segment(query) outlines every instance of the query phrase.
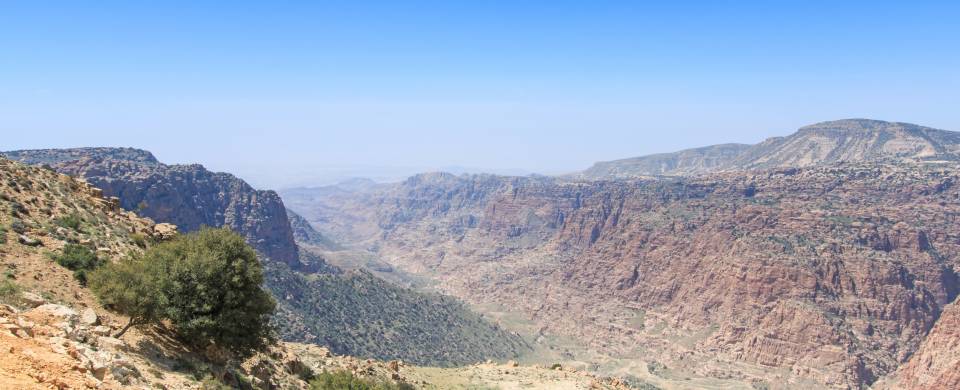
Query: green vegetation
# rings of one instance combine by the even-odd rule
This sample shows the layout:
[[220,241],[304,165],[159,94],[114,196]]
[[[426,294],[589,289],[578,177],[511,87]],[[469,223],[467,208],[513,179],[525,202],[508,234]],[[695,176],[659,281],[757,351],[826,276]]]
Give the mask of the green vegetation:
[[130,237],[133,243],[137,246],[141,248],[146,248],[147,246],[147,237],[145,234],[139,233],[134,233],[130,235]]
[[105,261],[101,259],[91,250],[85,246],[76,244],[66,244],[61,254],[52,256],[58,264],[75,272],[74,276],[82,285],[86,286],[88,281],[88,273],[100,267]]
[[337,371],[335,372],[323,372],[309,382],[311,390],[403,390],[414,389],[414,386],[404,383],[395,383],[387,381],[367,379],[360,378],[347,371]]
[[272,329],[269,323],[275,304],[269,294],[260,287],[263,281],[262,269],[254,251],[244,242],[243,238],[227,229],[214,229],[206,228],[151,247],[141,255],[134,255],[129,259],[109,264],[91,275],[91,286],[104,305],[130,317],[128,324],[117,336],[121,336],[129,327],[145,324],[159,324],[166,319],[181,339],[194,347],[203,348],[211,345],[245,356],[265,346],[270,339]]
[[21,289],[14,281],[5,278],[0,280],[0,303],[10,304],[16,306],[19,301],[20,297]]
[[82,220],[80,216],[76,214],[72,214],[55,219],[54,224],[61,227],[71,229],[75,231],[80,232]]
[[425,294],[396,286],[366,272],[343,274],[316,274],[308,276],[292,271],[284,264],[270,262],[265,265],[267,287],[278,297],[293,297],[280,300],[275,322],[284,340],[313,343],[328,346],[334,353],[387,360],[398,359],[421,365],[444,366],[473,363],[487,359],[511,359],[530,348],[521,338],[490,323],[457,300],[439,295]]
[[7,242],[7,228],[4,226],[0,226],[0,245],[6,244]]

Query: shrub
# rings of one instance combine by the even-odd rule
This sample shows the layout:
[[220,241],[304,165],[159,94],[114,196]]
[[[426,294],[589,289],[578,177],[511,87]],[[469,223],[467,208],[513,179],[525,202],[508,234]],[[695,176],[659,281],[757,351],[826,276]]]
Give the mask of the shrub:
[[179,236],[174,240],[161,243],[130,259],[105,266],[92,280],[94,291],[106,305],[132,317],[127,327],[145,323],[157,323],[161,320],[168,320],[179,337],[192,346],[201,348],[213,345],[244,356],[263,347],[272,336],[269,320],[275,306],[273,299],[261,286],[263,279],[261,266],[254,251],[244,242],[243,238],[227,229],[204,228],[197,232]]
[[56,219],[54,222],[57,226],[74,230],[79,232],[82,220],[77,214],[71,214]]
[[141,248],[146,248],[147,244],[147,236],[141,233],[134,233],[129,236],[135,245]]
[[92,271],[101,266],[105,262],[98,258],[94,252],[85,246],[74,244],[66,244],[63,249],[62,254],[54,255],[54,260],[60,265],[73,271],[75,277],[82,285],[86,286],[88,281],[88,272]]
[[7,242],[7,228],[4,226],[0,226],[0,245],[8,243]]
[[414,389],[414,386],[404,383],[396,384],[388,381],[380,380],[365,379],[354,376],[350,371],[337,371],[335,372],[326,372],[322,373],[309,382],[310,390],[401,390]]
[[0,279],[0,302],[15,305],[19,302],[21,289],[16,283],[10,280],[6,279]]
[[14,219],[11,224],[10,227],[13,231],[19,234],[24,234],[27,230],[27,226],[19,219]]

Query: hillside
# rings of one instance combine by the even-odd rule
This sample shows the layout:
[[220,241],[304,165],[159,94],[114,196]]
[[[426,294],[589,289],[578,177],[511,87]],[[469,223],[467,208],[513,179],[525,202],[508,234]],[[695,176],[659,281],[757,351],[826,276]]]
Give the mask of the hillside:
[[[415,366],[399,361],[379,361],[332,354],[327,348],[304,344],[279,343],[241,362],[220,362],[182,344],[163,327],[133,328],[120,339],[112,337],[128,320],[102,307],[71,270],[54,262],[68,244],[87,247],[108,263],[177,235],[175,229],[120,209],[117,201],[103,197],[100,188],[50,170],[24,165],[0,158],[0,282],[0,377],[0,388],[33,389],[127,389],[209,389],[213,388],[308,389],[307,380],[328,373],[349,373],[355,377],[392,386],[402,385],[417,389],[473,389],[483,387],[554,389],[627,389],[622,380],[596,377],[584,372],[488,362],[451,369]],[[468,350],[447,353],[472,353],[485,347],[460,345],[452,344]],[[372,311],[372,302],[353,297],[354,302]],[[360,277],[360,285],[376,288],[378,282]],[[344,334],[343,342],[363,340]],[[328,306],[324,309],[349,310],[344,307]],[[409,293],[398,301],[417,297]],[[341,316],[331,317],[337,321],[349,320]],[[391,317],[397,312],[389,310],[384,313]],[[351,294],[355,291],[341,290],[337,293]],[[454,308],[458,305],[448,300],[448,307]],[[328,279],[324,283],[339,283]]]
[[123,148],[78,148],[74,149],[53,149],[4,152],[7,157],[30,164],[45,164],[62,173],[83,178],[104,191],[105,195],[119,197],[122,208],[156,220],[174,224],[184,231],[194,231],[203,226],[226,226],[246,237],[248,242],[268,259],[285,263],[295,268],[302,267],[283,204],[276,192],[256,190],[241,180],[229,174],[208,171],[202,165],[168,165],[160,163],[147,151]]
[[841,388],[865,386],[896,370],[917,350],[947,304],[955,300],[960,288],[956,271],[960,264],[960,233],[957,229],[960,171],[956,165],[928,166],[910,164],[868,163],[758,171],[728,172],[686,179],[612,182],[571,182],[561,179],[431,174],[417,176],[386,189],[357,196],[302,195],[310,202],[287,195],[290,206],[324,231],[353,227],[340,235],[345,245],[368,249],[398,269],[432,279],[440,290],[486,308],[510,308],[504,320],[534,323],[538,350],[562,350],[565,361],[592,364],[601,371],[670,381],[690,377],[712,386],[757,381],[789,387],[818,386]]
[[755,145],[725,144],[681,151],[598,163],[575,176],[587,179],[619,179],[661,175],[672,176],[701,174],[719,171],[800,167],[846,162],[850,163],[876,161],[914,162],[919,161],[960,161],[960,133],[929,128],[912,124],[863,119],[849,119],[819,123],[803,127],[793,134],[783,137],[774,137]]
[[[117,204],[160,222],[187,223],[178,227],[183,231],[192,231],[204,225],[216,227],[226,226],[245,235],[248,242],[265,258],[266,286],[277,299],[281,314],[276,323],[284,340],[295,342],[320,342],[338,353],[370,358],[401,359],[417,364],[443,365],[466,364],[493,358],[511,359],[526,350],[523,340],[477,316],[461,304],[433,295],[414,292],[379,279],[348,274],[325,260],[320,249],[337,249],[337,245],[316,232],[295,215],[288,216],[281,200],[274,191],[257,191],[231,174],[210,172],[199,165],[163,165],[148,152],[132,149],[84,148],[80,149],[23,151],[6,153],[29,162],[42,163],[64,173],[81,176],[104,187],[105,195],[120,197]],[[302,251],[294,240],[295,233],[306,247]]]

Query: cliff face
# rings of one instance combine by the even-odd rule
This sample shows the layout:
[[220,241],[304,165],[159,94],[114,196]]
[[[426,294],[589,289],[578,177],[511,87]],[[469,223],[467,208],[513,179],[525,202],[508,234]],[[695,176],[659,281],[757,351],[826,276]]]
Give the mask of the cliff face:
[[[736,362],[762,367],[787,369],[791,376],[777,380],[813,379],[822,386],[857,387],[869,384],[906,362],[960,290],[956,270],[960,265],[960,233],[955,216],[960,209],[958,168],[941,169],[915,165],[867,164],[718,174],[692,179],[631,182],[567,182],[559,180],[477,176],[423,175],[366,197],[337,197],[340,212],[351,212],[355,219],[373,219],[379,231],[367,235],[368,225],[358,224],[354,237],[402,270],[432,277],[441,289],[475,303],[496,303],[528,313],[547,333],[574,336],[598,350],[617,355],[640,349],[644,357],[706,377],[737,377]],[[337,207],[329,203],[317,207],[320,211]],[[317,215],[320,221],[337,215]]]
[[945,308],[940,319],[925,340],[918,351],[902,369],[898,374],[900,382],[897,387],[907,389],[947,390],[960,388],[960,305],[955,303]]
[[204,226],[226,226],[246,237],[247,241],[266,258],[285,263],[295,268],[300,267],[298,252],[282,201],[274,191],[257,191],[243,181],[229,174],[208,171],[201,165],[168,165],[160,163],[148,152],[134,149],[110,148],[82,148],[21,151],[4,153],[10,158],[33,164],[46,164],[63,173],[84,178],[93,185],[102,189],[106,195],[118,197],[123,208],[156,220],[175,224],[183,231],[192,231]]
[[576,176],[587,179],[618,179],[660,175],[676,176],[701,174],[719,171],[765,169],[822,165],[843,162],[891,161],[904,162],[945,160],[950,161],[960,160],[960,133],[929,128],[912,124],[863,119],[842,120],[823,122],[804,127],[789,136],[772,138],[755,145],[729,144],[709,146],[672,153],[667,153],[598,163]]

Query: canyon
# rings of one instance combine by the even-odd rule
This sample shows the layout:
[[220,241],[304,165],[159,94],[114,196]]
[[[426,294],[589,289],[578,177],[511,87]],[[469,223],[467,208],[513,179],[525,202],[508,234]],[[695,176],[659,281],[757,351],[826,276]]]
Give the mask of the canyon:
[[[637,376],[665,387],[692,388],[754,384],[776,388],[864,388],[904,374],[908,383],[933,383],[950,369],[929,367],[935,356],[957,356],[956,344],[946,341],[924,343],[928,334],[950,340],[949,325],[935,327],[960,291],[958,277],[960,234],[956,227],[960,193],[956,133],[897,123],[858,120],[820,123],[739,153],[740,168],[677,176],[610,180],[606,178],[422,174],[400,183],[363,190],[330,187],[281,191],[287,205],[312,223],[320,233],[351,249],[366,251],[400,271],[430,279],[433,289],[461,298],[502,321],[527,328],[535,349],[548,351],[546,355],[610,374]],[[799,140],[818,140],[813,147]]]

